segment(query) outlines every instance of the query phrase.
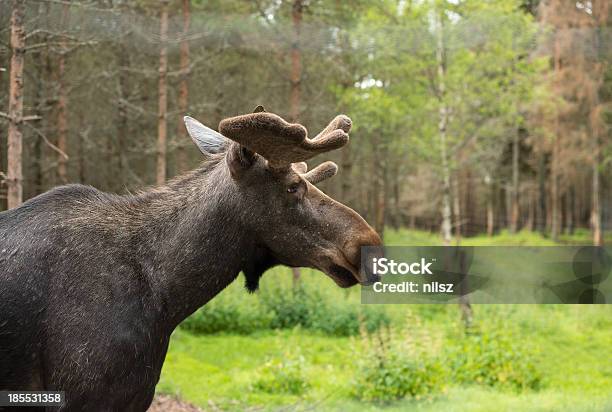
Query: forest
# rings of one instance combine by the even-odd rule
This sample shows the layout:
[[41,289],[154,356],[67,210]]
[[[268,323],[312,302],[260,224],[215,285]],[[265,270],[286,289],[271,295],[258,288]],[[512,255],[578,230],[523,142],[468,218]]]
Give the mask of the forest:
[[26,0],[0,2],[0,210],[12,207],[59,184],[78,182],[119,193],[153,185],[197,166],[199,160],[181,120],[186,113],[214,128],[223,117],[249,112],[260,103],[268,110],[316,131],[337,113],[347,113],[354,121],[350,147],[329,157],[340,165],[340,175],[323,186],[325,191],[362,214],[382,234],[386,228],[417,228],[440,233],[445,242],[479,234],[493,235],[500,232],[537,231],[554,240],[578,229],[588,230],[594,244],[603,244],[605,228],[610,228],[612,89],[610,6],[608,1],[526,0],[391,1],[273,0],[92,1]]
[[[385,245],[420,246],[516,246],[603,245],[612,243],[612,2],[605,0],[0,0],[0,213],[61,184],[80,183],[126,195],[159,184],[198,166],[203,160],[182,123],[186,114],[215,129],[223,118],[251,112],[258,106],[307,127],[312,136],[340,112],[352,117],[349,145],[311,160],[314,165],[330,159],[339,165],[339,175],[320,184],[325,193],[356,210],[382,235]],[[359,288],[339,289],[319,271],[276,267],[266,272],[258,292],[247,294],[241,278],[181,323],[171,338],[151,411],[262,411],[266,410],[393,411],[608,411],[612,409],[611,305],[546,305],[456,304],[367,305]],[[534,262],[513,260],[508,256],[496,263],[517,273],[527,273]]]

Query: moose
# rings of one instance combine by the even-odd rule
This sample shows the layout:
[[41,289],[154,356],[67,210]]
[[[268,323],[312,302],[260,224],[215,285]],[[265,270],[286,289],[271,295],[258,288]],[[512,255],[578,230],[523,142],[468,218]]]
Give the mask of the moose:
[[84,185],[62,185],[27,201],[20,207],[0,213],[0,390],[64,390],[66,399],[61,411],[144,411],[151,404],[171,335],[179,323],[210,300],[243,273],[247,290],[256,291],[263,272],[276,265],[318,268],[342,288],[369,281],[360,269],[361,246],[379,246],[382,240],[357,212],[325,195],[314,185],[336,174],[338,166],[328,161],[308,171],[305,160],[348,144],[351,119],[340,114],[316,137],[309,139],[305,126],[290,123],[258,106],[255,112],[221,120],[217,132],[186,116],[184,120],[189,134],[205,158],[199,167],[160,186],[131,195],[108,194]]

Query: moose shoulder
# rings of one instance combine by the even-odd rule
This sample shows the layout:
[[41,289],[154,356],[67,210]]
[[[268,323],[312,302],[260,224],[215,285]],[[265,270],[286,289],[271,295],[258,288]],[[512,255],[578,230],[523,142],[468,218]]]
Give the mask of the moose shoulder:
[[198,169],[151,190],[128,196],[106,194],[88,186],[74,185],[59,187],[26,202],[20,207],[0,214],[0,390],[64,390],[68,399],[62,410],[145,411],[152,400],[172,331],[180,322],[219,293],[243,271],[249,291],[255,290],[264,271],[277,264],[321,269],[342,288],[365,282],[359,271],[361,245],[380,245],[380,238],[356,212],[323,194],[314,184],[337,173],[336,165],[328,161],[308,172],[304,160],[347,144],[351,120],[338,115],[320,134],[310,140],[303,126],[289,123],[272,113],[258,112],[223,120],[218,133],[190,118],[185,118],[186,128],[206,159]]

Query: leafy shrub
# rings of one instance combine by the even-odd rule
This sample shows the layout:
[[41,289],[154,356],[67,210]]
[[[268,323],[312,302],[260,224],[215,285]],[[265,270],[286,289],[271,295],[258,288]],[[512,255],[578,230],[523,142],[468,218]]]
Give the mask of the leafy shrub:
[[362,323],[369,332],[389,324],[389,319],[385,312],[368,307],[348,303],[343,301],[335,302],[329,297],[316,290],[301,284],[289,290],[278,287],[269,290],[262,294],[262,304],[275,315],[271,324],[273,328],[283,329],[297,326],[335,336],[349,336],[358,334]]
[[306,287],[300,284],[296,287],[288,288],[279,286],[262,291],[260,296],[262,305],[274,315],[271,323],[271,327],[277,329],[285,329],[292,328],[297,326],[308,327],[318,304],[322,301],[321,295],[316,291],[307,291]]
[[319,305],[311,318],[309,328],[329,335],[338,336],[352,336],[358,334],[361,327],[365,328],[367,332],[373,332],[384,326],[390,325],[390,320],[386,313],[378,308],[374,308],[365,306],[355,306],[344,303],[332,303],[331,300]]
[[413,328],[403,337],[395,336],[390,329],[381,329],[373,335],[366,332],[362,333],[365,354],[361,361],[357,377],[352,386],[352,396],[360,400],[380,403],[384,403],[409,397],[419,399],[443,391],[446,375],[443,362],[436,345],[426,329],[420,328]]
[[439,361],[433,358],[413,359],[394,350],[383,356],[379,354],[371,358],[361,369],[359,378],[354,385],[353,394],[359,400],[379,402],[387,402],[408,397],[420,398],[439,391],[443,384],[443,369]]
[[181,327],[194,333],[199,334],[208,334],[226,331],[241,334],[248,334],[258,330],[270,328],[273,318],[273,314],[269,312],[263,307],[255,302],[251,304],[247,304],[227,299],[216,299],[200,309],[193,314],[182,323]]
[[269,360],[259,371],[259,376],[253,384],[253,389],[272,394],[284,393],[285,394],[300,395],[308,389],[309,385],[304,376],[304,358],[301,356],[291,356],[282,360],[278,359]]
[[249,295],[243,290],[235,288],[218,297],[196,312],[181,324],[183,328],[194,333],[205,334],[224,332],[247,334],[266,329],[289,329],[299,327],[335,336],[350,336],[358,334],[361,325],[371,332],[390,322],[389,316],[380,308],[367,307],[344,300],[336,300],[329,294],[324,294],[312,287],[309,287],[302,282],[296,286],[280,285],[265,288],[253,295]]
[[540,388],[542,380],[542,374],[538,367],[534,350],[530,346],[513,328],[501,323],[483,323],[473,330],[457,338],[449,351],[448,358],[454,379],[459,383],[472,384],[480,384],[493,387],[506,388],[517,390],[531,389],[536,390]]

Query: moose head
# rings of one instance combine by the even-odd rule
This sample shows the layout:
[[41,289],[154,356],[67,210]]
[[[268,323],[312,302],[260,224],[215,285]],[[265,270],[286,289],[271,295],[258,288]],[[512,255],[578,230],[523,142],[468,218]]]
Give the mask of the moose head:
[[379,246],[382,240],[357,212],[329,197],[316,187],[318,183],[335,175],[338,169],[337,165],[328,160],[308,172],[305,161],[315,156],[341,147],[348,143],[351,120],[346,116],[338,114],[321,133],[313,138],[308,137],[306,128],[302,125],[289,123],[277,115],[263,111],[259,105],[254,113],[233,117],[221,121],[218,133],[190,117],[184,119],[189,134],[204,156],[224,156],[226,167],[231,177],[228,184],[235,187],[233,201],[246,206],[248,211],[239,215],[243,225],[260,247],[256,261],[243,270],[246,276],[246,285],[249,290],[255,290],[264,271],[277,264],[293,267],[311,267],[323,271],[342,288],[369,281],[360,272],[361,246]]

